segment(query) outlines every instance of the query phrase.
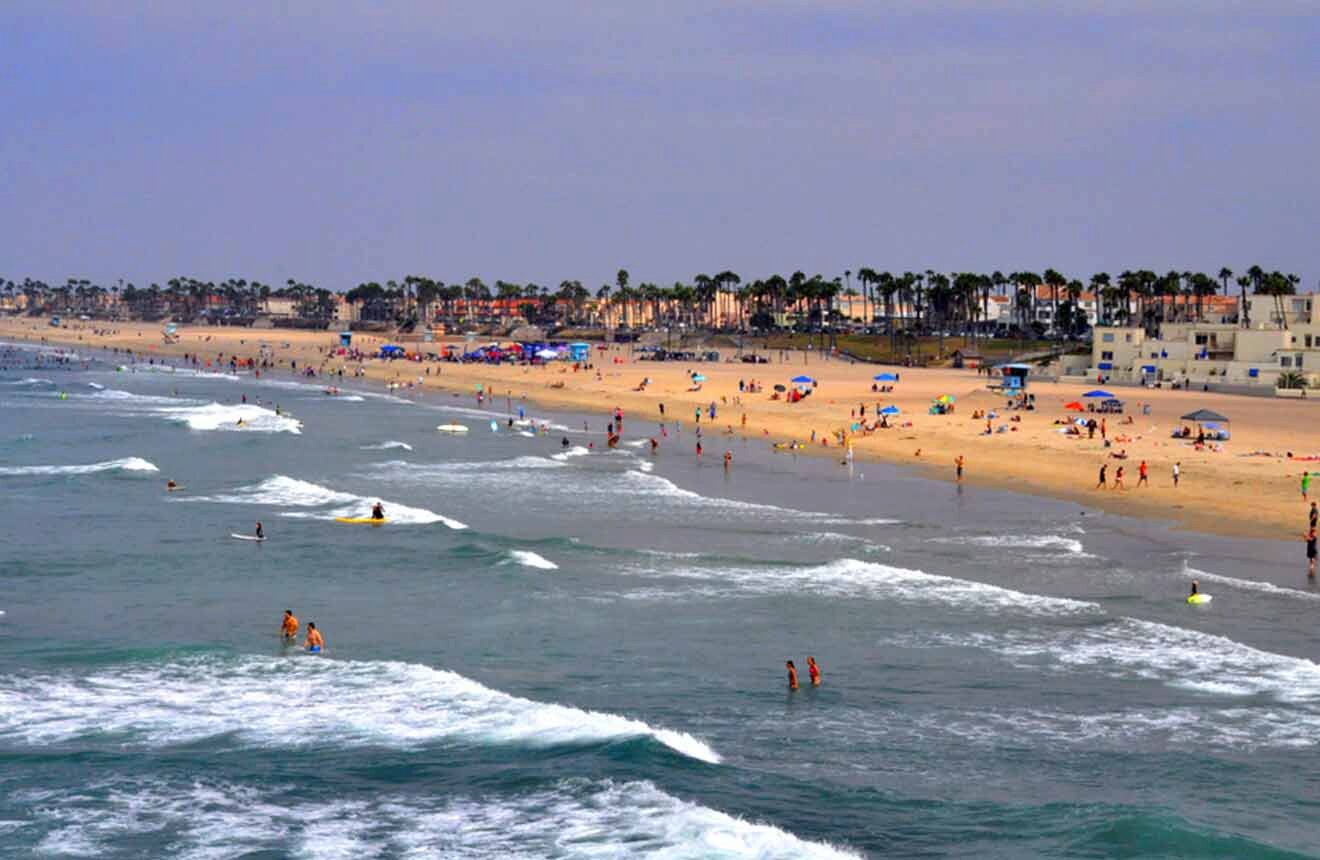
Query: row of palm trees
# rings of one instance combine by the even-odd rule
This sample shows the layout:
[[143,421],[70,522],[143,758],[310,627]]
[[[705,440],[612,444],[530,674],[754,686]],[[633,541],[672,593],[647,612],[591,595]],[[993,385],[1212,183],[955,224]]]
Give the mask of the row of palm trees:
[[[1081,300],[1084,292],[1094,296],[1098,323],[1140,325],[1153,332],[1162,322],[1204,320],[1205,299],[1238,288],[1242,297],[1231,319],[1250,327],[1248,294],[1274,297],[1274,323],[1287,327],[1283,297],[1297,292],[1299,277],[1253,266],[1240,276],[1223,267],[1215,277],[1198,272],[1126,270],[1114,277],[1101,271],[1084,283],[1054,270],[980,273],[926,271],[894,273],[867,267],[851,270],[832,278],[798,271],[746,281],[730,269],[664,287],[648,282],[634,284],[626,268],[593,293],[578,280],[561,281],[558,288],[496,280],[493,289],[478,277],[450,284],[424,276],[362,283],[346,292],[347,300],[359,305],[361,319],[395,323],[439,318],[454,321],[519,315],[531,321],[608,326],[673,325],[729,330],[772,330],[797,322],[813,329],[837,329],[844,321],[878,325],[894,339],[900,333],[951,329],[974,333],[992,330],[1001,319],[990,311],[992,295],[1010,298],[1012,323],[1022,332],[1050,330],[1059,339],[1079,338],[1088,328]],[[291,279],[278,289],[259,281],[233,278],[218,282],[178,277],[142,289],[122,281],[108,288],[79,278],[54,286],[28,278],[18,283],[0,278],[0,294],[26,296],[28,307],[36,311],[93,312],[113,304],[140,318],[158,318],[164,313],[187,319],[218,312],[239,317],[255,317],[271,297],[293,298],[299,316],[324,321],[334,315],[335,296],[330,290]],[[862,312],[846,321],[838,308],[840,297],[847,297],[850,311],[859,298]]]

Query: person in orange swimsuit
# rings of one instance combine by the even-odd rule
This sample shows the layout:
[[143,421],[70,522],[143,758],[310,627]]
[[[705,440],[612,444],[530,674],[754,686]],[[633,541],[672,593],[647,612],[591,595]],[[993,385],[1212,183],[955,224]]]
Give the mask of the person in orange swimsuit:
[[299,622],[290,609],[286,609],[282,620],[281,629],[282,637],[285,643],[291,643],[296,639],[296,635],[299,627]]
[[813,687],[818,687],[821,683],[821,673],[817,664],[813,656],[808,656],[808,666],[810,682]]
[[324,646],[323,639],[321,633],[317,630],[315,622],[309,622],[306,636],[304,646],[309,653],[320,653]]

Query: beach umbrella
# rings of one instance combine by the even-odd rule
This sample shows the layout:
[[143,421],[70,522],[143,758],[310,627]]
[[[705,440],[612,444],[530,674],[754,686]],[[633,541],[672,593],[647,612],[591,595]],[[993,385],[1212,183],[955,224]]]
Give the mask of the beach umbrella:
[[701,374],[695,374],[690,378],[695,382],[702,382],[706,381],[706,377]]
[[1096,389],[1086,393],[1082,396],[1085,398],[1104,398],[1109,399],[1114,397],[1113,394],[1100,389]]
[[873,381],[898,381],[898,377],[894,373],[881,373],[873,377]]
[[950,395],[946,394],[940,396],[937,402],[944,403],[955,403],[956,398]]
[[900,414],[900,410],[897,406],[889,405],[880,410],[880,414],[885,415],[896,415]]
[[1067,410],[1079,411],[1083,411],[1083,405],[1076,401],[1065,404],[1063,408]]
[[1203,423],[1208,422],[1218,422],[1229,423],[1230,419],[1216,412],[1206,409],[1199,409],[1191,413],[1181,416],[1181,420]]
[[773,386],[773,390],[778,392],[782,392],[786,391],[786,387],[781,384],[776,384]]
[[810,384],[814,382],[812,378],[804,375],[800,375],[791,379],[790,382],[797,384]]
[[555,350],[549,349],[545,349],[538,351],[535,355],[539,358],[549,360],[557,359],[559,354]]

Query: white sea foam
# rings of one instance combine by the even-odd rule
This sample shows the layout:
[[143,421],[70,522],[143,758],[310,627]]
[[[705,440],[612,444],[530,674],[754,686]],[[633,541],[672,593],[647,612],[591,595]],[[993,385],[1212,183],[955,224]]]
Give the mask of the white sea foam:
[[277,415],[274,411],[252,404],[222,404],[213,402],[202,406],[174,407],[158,409],[158,413],[171,420],[186,423],[191,430],[205,431],[220,430],[262,432],[286,432],[296,434],[301,432],[302,423],[288,415]]
[[934,603],[982,613],[991,610],[1041,616],[1100,615],[1103,611],[1099,604],[1067,598],[1032,594],[983,583],[855,559],[842,559],[822,565],[809,566],[685,567],[641,571],[650,575],[706,580],[725,587],[734,592],[816,594],[844,597],[864,597],[920,603]]
[[1233,588],[1255,591],[1289,599],[1320,600],[1320,593],[1293,588],[1286,588],[1264,581],[1243,579],[1214,573],[1185,565],[1183,573],[1183,579],[1196,579],[1206,582],[1217,582]]
[[323,508],[313,512],[285,512],[282,516],[311,519],[332,520],[338,517],[357,517],[366,516],[376,501],[381,501],[385,508],[387,520],[393,524],[420,525],[442,523],[452,529],[466,529],[464,523],[426,509],[412,507],[370,496],[361,496],[335,490],[315,483],[281,475],[275,475],[254,486],[242,488],[233,493],[208,496],[192,496],[178,499],[182,502],[207,502],[237,504],[256,504],[282,508]]
[[1029,631],[968,637],[967,643],[996,651],[1024,665],[1071,671],[1084,667],[1114,677],[1138,677],[1177,687],[1220,696],[1268,695],[1285,702],[1320,703],[1320,666],[1311,660],[1264,651],[1221,636],[1138,619],[1121,618],[1109,623],[1087,628],[1053,632]]
[[584,446],[573,446],[551,456],[553,460],[560,461],[565,461],[571,458],[585,456],[591,453],[589,449]]
[[157,405],[176,406],[198,402],[187,398],[139,394],[117,389],[99,388],[90,394],[76,395],[81,399],[122,403],[130,405]]
[[555,563],[534,552],[525,550],[510,550],[508,553],[512,561],[527,567],[548,570],[557,570],[559,566]]
[[78,475],[82,475],[106,472],[159,472],[158,467],[146,460],[135,456],[102,462],[82,465],[41,465],[6,467],[0,467],[0,476]]
[[410,444],[404,442],[391,440],[377,444],[361,446],[363,450],[383,450],[400,449],[412,452],[413,448]]
[[412,748],[431,743],[541,747],[593,744],[648,737],[685,756],[715,764],[721,759],[706,743],[686,733],[652,726],[618,715],[529,700],[493,690],[456,673],[411,663],[298,658],[200,656],[167,662],[123,664],[82,676],[64,674],[0,675],[0,736],[36,746],[108,735],[115,745],[163,747],[234,735],[243,746],[272,747],[371,745]]
[[958,544],[1000,548],[1036,550],[1061,550],[1072,555],[1080,556],[1085,554],[1085,548],[1080,540],[1060,535],[962,535],[949,537],[932,538],[931,542]]
[[285,790],[270,791],[202,777],[172,782],[100,776],[72,791],[19,790],[12,799],[33,808],[33,816],[19,826],[30,839],[41,837],[39,851],[52,854],[93,856],[123,853],[145,834],[169,833],[176,856],[203,858],[259,855],[300,856],[348,860],[373,857],[439,858],[525,858],[529,860],[589,860],[604,857],[625,860],[857,860],[860,855],[822,843],[803,840],[769,824],[754,823],[668,795],[649,782],[622,782],[568,779],[547,787],[510,796],[495,794],[423,797],[383,793],[364,800],[325,797],[307,800]]

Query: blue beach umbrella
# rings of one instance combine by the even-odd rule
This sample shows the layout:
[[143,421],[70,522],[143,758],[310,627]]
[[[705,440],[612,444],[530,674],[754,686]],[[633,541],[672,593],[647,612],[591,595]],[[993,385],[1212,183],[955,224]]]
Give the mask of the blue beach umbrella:
[[900,414],[900,410],[897,406],[889,405],[880,410],[880,414],[885,415],[896,415]]
[[881,373],[873,377],[873,381],[898,381],[897,374],[887,373]]
[[810,384],[814,382],[812,378],[804,375],[800,375],[791,379],[790,381],[796,384]]
[[1113,394],[1100,389],[1096,389],[1086,393],[1082,396],[1085,398],[1114,398]]

